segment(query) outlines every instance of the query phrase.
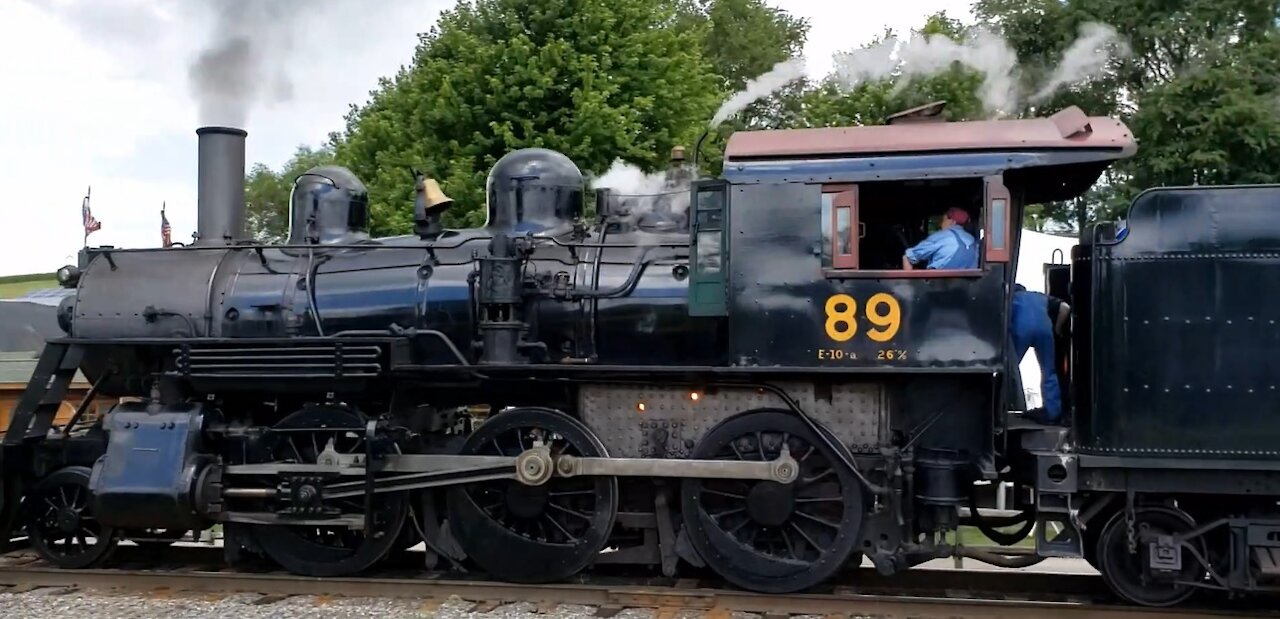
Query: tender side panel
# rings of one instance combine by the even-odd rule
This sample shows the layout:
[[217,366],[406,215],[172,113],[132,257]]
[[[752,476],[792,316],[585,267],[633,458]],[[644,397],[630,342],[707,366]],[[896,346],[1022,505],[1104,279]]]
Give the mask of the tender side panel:
[[1280,202],[1280,187],[1164,190],[1147,194],[1137,200],[1130,213],[1129,234],[1118,243],[1098,243],[1093,317],[1094,409],[1082,425],[1084,448],[1095,453],[1179,457],[1280,457],[1280,427],[1274,421],[1280,401],[1280,308],[1272,301],[1280,291],[1280,232],[1273,219]]

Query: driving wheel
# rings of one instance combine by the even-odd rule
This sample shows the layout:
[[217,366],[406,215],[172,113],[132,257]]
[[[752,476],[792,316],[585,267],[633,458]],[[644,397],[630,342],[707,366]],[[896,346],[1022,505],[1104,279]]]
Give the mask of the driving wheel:
[[[543,583],[563,580],[581,571],[593,561],[610,536],[617,509],[618,485],[615,477],[553,477],[541,485],[529,485],[513,480],[482,482],[451,488],[448,497],[448,521],[455,538],[468,557],[489,574],[502,580],[525,583]],[[559,411],[541,408],[523,408],[505,411],[486,421],[468,438],[462,449],[462,454],[515,457],[540,442],[550,448],[552,456],[606,457],[604,445],[582,422]]]
[[823,582],[847,563],[859,542],[863,510],[863,490],[859,481],[808,425],[793,412],[767,409],[738,414],[713,427],[696,446],[692,458],[744,461],[774,460],[784,447],[800,465],[800,476],[789,485],[771,481],[720,479],[686,479],[682,484],[682,514],[690,541],[704,561],[726,580],[744,589],[768,593],[786,593],[804,590]]
[[[354,574],[362,571],[384,557],[399,540],[408,509],[406,492],[376,494],[374,500],[373,527],[371,531],[353,530],[346,526],[298,525],[253,525],[254,536],[265,553],[289,572],[312,577],[327,577]],[[324,405],[305,408],[286,417],[274,426],[274,440],[268,455],[270,462],[313,464],[331,441],[334,449],[341,454],[361,454],[365,452],[364,423],[358,414],[344,407]],[[364,496],[323,500],[325,507],[338,507],[343,514],[364,514]]]

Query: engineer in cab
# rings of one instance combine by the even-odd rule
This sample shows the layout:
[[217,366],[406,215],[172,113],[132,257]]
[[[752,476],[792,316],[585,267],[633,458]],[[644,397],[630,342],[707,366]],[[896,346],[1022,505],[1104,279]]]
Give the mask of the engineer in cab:
[[964,227],[970,220],[968,212],[958,207],[952,207],[943,215],[939,230],[933,233],[916,245],[907,249],[902,260],[903,270],[914,270],[916,264],[925,264],[927,269],[939,270],[978,269],[978,245],[976,239]]

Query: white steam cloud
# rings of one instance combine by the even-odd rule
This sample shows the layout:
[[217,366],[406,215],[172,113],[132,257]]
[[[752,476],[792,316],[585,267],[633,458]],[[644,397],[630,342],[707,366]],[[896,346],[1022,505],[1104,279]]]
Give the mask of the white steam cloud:
[[653,236],[651,230],[671,225],[681,225],[686,216],[690,202],[690,191],[694,174],[687,166],[683,173],[670,174],[667,170],[647,174],[638,167],[616,159],[609,169],[590,184],[593,189],[610,188],[622,211],[621,219],[637,225],[642,229],[637,231],[638,240],[643,246]]
[[836,55],[833,79],[841,87],[851,89],[866,81],[898,76],[897,89],[904,88],[912,79],[931,75],[945,70],[957,63],[983,74],[984,80],[979,95],[986,109],[998,112],[1008,112],[1015,108],[1018,100],[1016,86],[1016,54],[1002,38],[982,29],[975,29],[974,33],[963,42],[957,42],[943,35],[918,36],[904,42],[892,37],[872,46]]
[[720,106],[709,125],[713,129],[726,119],[740,112],[752,103],[768,96],[792,82],[805,76],[805,62],[803,58],[794,58],[774,64],[771,70],[748,82],[743,90],[733,95]]
[[592,189],[605,188],[612,189],[615,193],[629,195],[649,195],[663,192],[666,182],[666,176],[665,172],[646,173],[639,167],[626,163],[620,160],[615,160],[609,169],[602,175],[592,182]]
[[[841,89],[850,90],[865,82],[897,77],[896,91],[905,88],[912,80],[945,71],[956,63],[983,74],[983,81],[978,94],[987,111],[997,116],[1013,113],[1022,103],[1016,54],[1003,38],[981,27],[973,29],[965,40],[958,42],[942,34],[918,35],[904,42],[893,36],[868,47],[836,54],[834,72],[827,78]],[[1099,75],[1111,59],[1128,53],[1128,47],[1112,27],[1098,23],[1087,23],[1081,27],[1079,38],[1070,45],[1046,82],[1028,100],[1032,102],[1042,101],[1064,86],[1087,80]],[[712,128],[756,101],[772,95],[789,83],[805,76],[803,60],[793,59],[775,65],[771,70],[748,83],[746,88],[730,97],[716,113],[711,123]]]
[[1061,62],[1044,86],[1031,97],[1031,102],[1038,102],[1048,98],[1060,87],[1072,84],[1100,74],[1112,57],[1125,57],[1131,53],[1129,46],[1111,26],[1098,23],[1087,23],[1080,28],[1080,37],[1064,52]]

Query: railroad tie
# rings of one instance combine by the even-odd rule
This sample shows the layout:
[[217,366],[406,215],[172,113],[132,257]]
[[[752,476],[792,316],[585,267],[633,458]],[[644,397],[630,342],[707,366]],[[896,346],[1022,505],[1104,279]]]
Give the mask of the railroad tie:
[[503,604],[502,600],[484,600],[479,602],[469,610],[466,612],[478,614],[483,614],[491,612]]

